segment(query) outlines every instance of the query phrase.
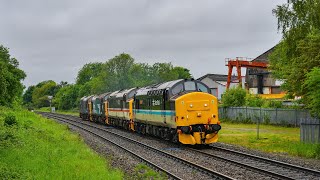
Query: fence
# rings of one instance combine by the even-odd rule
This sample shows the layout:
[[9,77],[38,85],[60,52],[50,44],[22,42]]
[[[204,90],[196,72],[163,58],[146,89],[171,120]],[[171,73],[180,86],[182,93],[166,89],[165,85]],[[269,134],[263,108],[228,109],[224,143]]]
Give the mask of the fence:
[[296,127],[300,126],[300,120],[303,119],[312,119],[312,118],[308,110],[291,109],[271,108],[266,108],[244,107],[226,107],[228,108],[219,107],[219,118],[224,119],[229,119],[233,121],[240,122],[247,122],[258,123],[256,122],[267,124],[283,125],[296,126]]
[[303,119],[301,120],[300,131],[300,140],[301,142],[312,143],[320,143],[320,121],[317,119]]

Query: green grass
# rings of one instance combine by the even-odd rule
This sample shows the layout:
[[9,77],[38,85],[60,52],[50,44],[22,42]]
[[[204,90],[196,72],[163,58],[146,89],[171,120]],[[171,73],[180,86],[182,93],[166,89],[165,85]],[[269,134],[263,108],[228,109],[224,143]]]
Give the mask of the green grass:
[[219,133],[220,136],[219,141],[225,143],[243,146],[252,149],[273,153],[277,153],[303,157],[320,159],[320,144],[310,144],[300,143],[300,132],[299,128],[288,127],[284,127],[268,125],[260,125],[259,139],[257,139],[257,124],[236,124],[228,122],[221,122],[222,129]]
[[155,171],[146,165],[144,164],[138,164],[135,168],[132,177],[127,177],[127,179],[159,179],[159,180],[163,179],[168,179],[167,175],[163,173],[159,173]]
[[107,160],[101,157],[87,146],[78,135],[69,131],[67,126],[59,124],[53,121],[43,118],[39,115],[25,110],[12,110],[4,107],[0,107],[0,179],[122,179],[124,175],[121,171],[111,168]]
[[[79,116],[79,112],[74,110],[64,111],[66,110],[56,110],[56,113],[65,114],[70,115]],[[43,107],[39,109],[36,109],[36,111],[45,112],[50,112],[50,107]]]

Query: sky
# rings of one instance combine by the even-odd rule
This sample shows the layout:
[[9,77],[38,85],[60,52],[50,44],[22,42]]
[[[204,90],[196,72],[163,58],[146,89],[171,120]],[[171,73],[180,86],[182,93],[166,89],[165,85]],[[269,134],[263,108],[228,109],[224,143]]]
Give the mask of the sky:
[[84,64],[91,62],[104,62],[121,53],[128,53],[138,62],[142,62],[152,64],[156,62],[170,62],[175,66],[182,66],[190,70],[195,79],[209,73],[218,74],[227,74],[228,69],[225,65],[225,58],[246,57],[255,58],[275,45],[281,40],[281,33],[277,31],[277,19],[271,12],[276,6],[285,3],[285,0],[187,0],[73,0],[56,0],[52,1],[34,0],[23,1],[19,0],[0,0],[0,44],[10,48],[10,54],[20,62],[20,68],[26,72],[27,77],[23,82],[25,86],[34,85],[44,80],[65,81],[74,83],[78,72]]

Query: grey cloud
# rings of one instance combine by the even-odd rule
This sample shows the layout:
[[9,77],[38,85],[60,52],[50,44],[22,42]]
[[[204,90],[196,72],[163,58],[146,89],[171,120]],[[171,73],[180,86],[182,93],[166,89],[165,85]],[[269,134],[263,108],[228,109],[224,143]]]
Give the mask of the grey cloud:
[[106,1],[102,0],[88,1],[84,0],[54,1],[47,1],[33,0],[25,1],[11,0],[1,2],[0,11],[0,43],[10,48],[11,54],[19,60],[22,68],[27,72],[28,77],[24,82],[27,86],[43,80],[52,79],[56,81],[65,81],[74,82],[78,70],[86,63],[93,61],[104,61],[111,58],[120,53],[125,52],[130,54],[139,62],[153,63],[158,62],[171,62],[175,65],[184,66],[190,69],[195,78],[207,73],[227,73],[223,58],[240,56],[255,57],[275,45],[281,38],[276,29],[276,19],[271,12],[276,5],[286,2],[285,0],[279,1],[248,0],[236,1],[210,0],[194,1],[165,0],[161,1],[151,0],[112,0]]

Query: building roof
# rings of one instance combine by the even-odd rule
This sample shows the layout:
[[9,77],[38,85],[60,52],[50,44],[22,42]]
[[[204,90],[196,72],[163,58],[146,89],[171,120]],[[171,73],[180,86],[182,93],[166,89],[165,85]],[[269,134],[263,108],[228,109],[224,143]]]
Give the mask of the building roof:
[[271,48],[254,59],[251,61],[262,62],[268,62],[269,61],[268,58],[269,54],[273,52],[276,46],[275,46]]
[[[228,77],[228,75],[216,74],[207,74],[203,76],[197,79],[197,80],[201,81],[203,79],[207,77],[214,81],[227,81]],[[232,76],[231,80],[236,80],[237,78],[236,76]]]

